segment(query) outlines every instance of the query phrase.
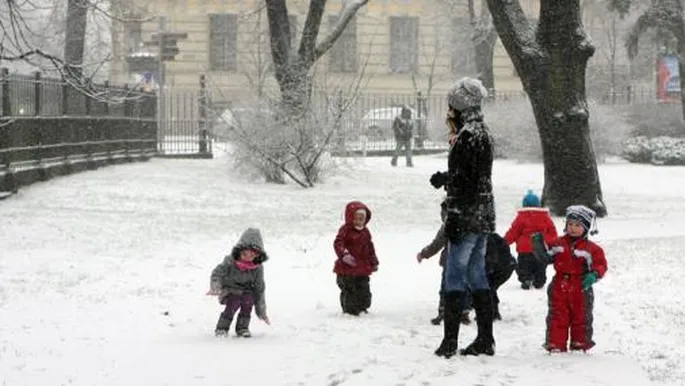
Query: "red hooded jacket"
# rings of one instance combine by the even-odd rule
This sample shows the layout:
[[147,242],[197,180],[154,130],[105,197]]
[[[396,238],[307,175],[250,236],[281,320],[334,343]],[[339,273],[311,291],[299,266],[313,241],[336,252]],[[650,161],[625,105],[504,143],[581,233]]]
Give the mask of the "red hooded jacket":
[[504,238],[509,245],[516,243],[516,247],[517,253],[533,253],[533,248],[531,238],[533,233],[542,233],[545,241],[549,244],[557,239],[557,231],[549,212],[548,208],[540,208],[535,207],[531,208],[524,208],[520,209],[510,228],[506,233]]
[[[358,201],[354,201],[347,204],[345,211],[345,224],[341,226],[338,232],[333,245],[337,257],[334,267],[334,272],[339,275],[362,276],[369,276],[372,272],[376,270],[379,263],[375,251],[370,232],[366,226],[371,218],[371,212],[366,205]],[[355,228],[353,224],[353,214],[360,209],[365,210],[367,214],[364,228],[360,230]],[[342,257],[347,253],[351,254],[357,263],[354,267],[343,262]]]

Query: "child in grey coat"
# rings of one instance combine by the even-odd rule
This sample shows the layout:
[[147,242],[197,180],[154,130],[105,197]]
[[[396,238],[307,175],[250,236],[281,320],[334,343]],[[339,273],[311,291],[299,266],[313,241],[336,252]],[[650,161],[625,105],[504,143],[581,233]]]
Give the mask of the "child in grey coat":
[[240,337],[250,337],[249,325],[252,311],[254,306],[258,318],[268,324],[270,323],[266,313],[264,272],[263,263],[268,259],[259,229],[253,228],[248,228],[243,233],[231,253],[212,271],[210,279],[210,291],[206,294],[218,296],[220,304],[225,305],[225,310],[221,313],[214,332],[218,337],[227,335],[234,315],[239,310],[235,326],[236,335]]

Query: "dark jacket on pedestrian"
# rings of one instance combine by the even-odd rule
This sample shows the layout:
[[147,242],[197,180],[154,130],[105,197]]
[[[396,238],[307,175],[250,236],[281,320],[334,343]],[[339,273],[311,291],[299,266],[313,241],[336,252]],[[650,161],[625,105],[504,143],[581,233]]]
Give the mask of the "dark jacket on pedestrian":
[[[264,245],[259,229],[253,228],[248,228],[243,233],[238,242],[233,248],[231,254],[225,257],[222,263],[216,266],[212,272],[210,278],[210,288],[219,292],[218,300],[222,304],[226,304],[226,297],[230,294],[234,294],[241,295],[245,293],[250,293],[254,296],[255,310],[258,316],[262,318],[266,316],[265,291],[265,284],[263,263],[268,260],[268,256],[264,249]],[[253,261],[255,267],[245,268],[238,263],[241,251],[248,248],[259,251],[260,255]]]
[[408,107],[403,107],[401,111],[401,115],[395,118],[393,122],[393,130],[396,141],[401,142],[405,142],[410,141],[413,135],[413,129],[414,125],[411,111]]
[[[493,144],[492,139],[480,108],[476,107],[461,111],[460,121],[461,128],[448,154],[448,171],[446,188],[447,192],[447,208],[449,216],[455,216],[458,224],[455,232],[464,233],[486,233],[493,232],[495,228],[495,214],[491,180],[493,159]],[[448,235],[449,238],[457,238],[461,235]]]

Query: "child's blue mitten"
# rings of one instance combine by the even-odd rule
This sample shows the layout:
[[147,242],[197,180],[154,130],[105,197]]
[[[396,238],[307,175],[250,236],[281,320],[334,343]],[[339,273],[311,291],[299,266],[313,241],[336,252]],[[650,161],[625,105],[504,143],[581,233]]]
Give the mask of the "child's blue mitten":
[[598,281],[598,275],[596,272],[592,271],[593,272],[586,273],[583,277],[582,284],[581,282],[582,288],[583,290],[587,290],[589,288],[595,283]]

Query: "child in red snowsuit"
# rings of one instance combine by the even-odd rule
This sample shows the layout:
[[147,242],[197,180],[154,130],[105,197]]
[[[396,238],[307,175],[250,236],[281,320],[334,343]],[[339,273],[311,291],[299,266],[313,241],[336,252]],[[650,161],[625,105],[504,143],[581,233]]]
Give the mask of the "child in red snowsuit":
[[[540,233],[534,236],[537,254],[547,256],[553,262],[556,273],[548,288],[548,309],[546,336],[543,347],[550,352],[564,352],[568,349],[588,351],[596,344],[593,340],[593,316],[594,296],[592,285],[605,275],[607,268],[607,262],[602,248],[588,239],[588,235],[595,234],[595,212],[589,208],[578,205],[567,207],[565,235],[545,247]],[[567,347],[570,332],[570,345]]]
[[558,236],[554,223],[547,208],[542,208],[540,198],[530,189],[522,200],[522,207],[518,212],[516,217],[504,237],[504,238],[509,245],[516,243],[516,247],[518,258],[517,274],[522,288],[526,290],[530,289],[531,285],[537,289],[542,288],[545,284],[547,279],[546,274],[547,263],[539,261],[533,254],[533,247],[531,241],[531,237],[533,233],[541,233],[547,243],[554,241]]
[[334,267],[334,271],[337,275],[337,284],[341,291],[340,296],[342,312],[357,316],[362,312],[366,312],[371,305],[372,295],[370,289],[370,275],[378,269],[378,261],[370,232],[366,226],[371,218],[371,212],[366,205],[358,201],[354,201],[346,204],[345,215],[345,223],[340,228],[334,242],[334,249],[337,256]]

